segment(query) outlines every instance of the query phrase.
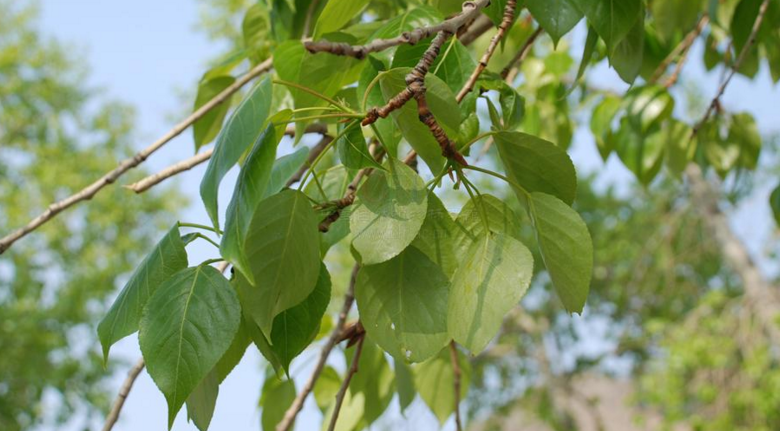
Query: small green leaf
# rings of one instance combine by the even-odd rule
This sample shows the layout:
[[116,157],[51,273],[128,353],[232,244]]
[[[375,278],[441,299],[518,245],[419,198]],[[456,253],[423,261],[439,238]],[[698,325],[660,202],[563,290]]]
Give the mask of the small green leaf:
[[322,412],[325,412],[333,403],[342,383],[342,380],[337,371],[333,368],[329,366],[326,366],[315,384],[313,391],[314,397],[317,405]]
[[219,229],[218,202],[218,188],[224,176],[238,161],[247,148],[254,143],[261,134],[263,127],[271,106],[272,86],[270,77],[266,77],[249,94],[236,109],[218,136],[214,151],[200,185],[200,194],[208,214],[215,228]]
[[659,139],[665,144],[666,164],[672,173],[679,176],[683,173],[687,165],[693,158],[695,151],[695,140],[691,139],[691,127],[681,121],[671,120],[664,123],[662,130],[657,133],[661,136],[653,139]]
[[357,193],[358,199],[350,217],[350,229],[354,235],[352,245],[360,255],[364,265],[370,265],[386,261],[400,254],[416,237],[424,221],[427,210],[427,193],[424,182],[416,172],[398,160],[390,159],[387,164],[388,171],[375,171],[360,188]]
[[561,37],[562,37],[574,28],[579,21],[583,18],[583,13],[575,6],[575,0],[527,0],[526,5],[528,9],[540,25],[551,37],[556,47]]
[[139,343],[150,375],[167,400],[169,409],[168,424],[170,428],[176,415],[188,397],[213,368],[228,349],[240,325],[241,309],[235,292],[228,281],[215,268],[208,266],[199,266],[180,271],[166,281],[153,295],[146,306],[140,324]]
[[292,360],[305,350],[314,339],[318,332],[321,320],[330,301],[331,289],[331,280],[325,264],[321,264],[320,270],[316,286],[309,296],[301,303],[275,316],[273,329],[271,333],[271,349],[279,359],[282,368],[289,373],[289,366]]
[[433,356],[446,345],[449,340],[447,332],[447,300],[449,292],[449,280],[439,267],[420,251],[413,247],[408,247],[401,254],[386,262],[362,267],[359,273],[355,289],[355,296],[363,325],[368,335],[387,352],[397,359],[412,362],[421,362]]
[[603,100],[596,106],[591,117],[590,127],[596,141],[598,151],[605,162],[614,149],[614,142],[612,128],[612,123],[616,116],[622,105],[622,100],[615,96],[605,96]]
[[[489,232],[504,234],[520,240],[521,224],[519,218],[509,206],[494,196],[484,194],[469,201],[462,209],[455,221],[456,230],[453,239],[455,250],[455,255],[461,262],[468,256],[468,252],[477,241],[482,238]],[[481,213],[483,209],[489,226],[489,231],[485,226]]]
[[[216,137],[222,127],[223,122],[231,104],[232,96],[211,110],[197,121],[193,124],[193,136],[195,144],[196,153],[200,147],[209,143]],[[235,82],[235,78],[231,76],[219,76],[203,80],[199,83],[198,90],[194,106],[194,110],[198,109]]]
[[360,169],[366,167],[374,167],[383,169],[370,153],[359,121],[354,121],[345,126],[347,127],[339,132],[343,134],[336,143],[338,154],[341,161],[347,168],[354,169]]
[[533,271],[533,258],[529,250],[519,241],[506,235],[489,233],[472,245],[462,263],[454,275],[447,316],[449,331],[453,339],[468,349],[475,355],[481,352],[500,329],[505,314],[517,305],[529,287]]
[[355,17],[360,14],[365,7],[369,2],[369,0],[335,0],[333,1],[328,1],[321,13],[317,22],[314,33],[314,39],[318,39],[324,34],[333,32],[341,29]]
[[531,135],[517,132],[499,132],[493,136],[499,150],[499,154],[507,172],[507,176],[529,192],[541,192],[553,195],[570,205],[574,202],[577,186],[576,172],[573,164],[566,151],[550,142]]
[[244,308],[256,322],[267,339],[271,338],[274,318],[282,312],[304,301],[316,287],[320,269],[318,220],[306,196],[298,191],[287,190],[261,201],[251,221],[245,244],[245,254],[253,272],[255,285],[240,289]]
[[188,419],[192,421],[200,431],[207,431],[214,412],[219,391],[219,382],[215,371],[211,370],[206,376],[188,397],[186,402]]
[[654,26],[662,38],[668,42],[673,42],[676,37],[691,30],[695,25],[700,13],[704,12],[704,4],[706,0],[654,0],[649,4],[652,13]]
[[266,198],[281,191],[292,177],[297,173],[307,160],[309,155],[309,149],[306,147],[301,147],[292,153],[279,158],[274,163],[266,189],[262,198]]
[[644,51],[644,13],[642,12],[635,20],[633,25],[626,36],[616,44],[609,57],[611,65],[617,72],[623,81],[629,84],[633,84],[640,72],[642,67]]
[[414,383],[414,377],[410,368],[404,361],[395,359],[394,364],[394,369],[395,373],[398,398],[402,415],[406,408],[413,402],[417,392]]
[[756,169],[762,145],[761,136],[758,130],[755,120],[751,114],[744,112],[735,114],[731,117],[731,124],[729,130],[728,140],[739,143],[740,149],[740,156],[739,160],[741,166],[751,170]]
[[260,401],[260,407],[262,408],[261,421],[261,429],[264,431],[274,431],[277,425],[283,418],[285,413],[296,397],[296,389],[293,380],[280,380],[271,375],[266,377],[262,390]]
[[[453,391],[454,371],[449,348],[445,348],[435,357],[417,366],[414,370],[414,382],[420,396],[442,425],[454,411],[455,396]],[[465,399],[468,390],[471,377],[471,368],[470,361],[462,353],[458,352],[458,363],[461,371],[460,388],[460,400]]]
[[426,216],[418,235],[411,244],[423,253],[441,269],[448,277],[453,274],[457,266],[457,259],[454,252],[454,243],[453,238],[456,228],[454,221],[444,205],[434,192],[429,192],[428,197],[428,206]]
[[591,238],[585,223],[572,208],[553,196],[542,193],[532,193],[529,202],[530,213],[543,260],[552,280],[553,284],[567,311],[581,313],[586,301],[589,289],[593,264],[593,250]]
[[142,311],[149,299],[163,282],[188,266],[187,255],[184,244],[181,239],[177,222],[140,264],[136,269],[98,326],[97,330],[103,351],[104,361],[107,361],[110,348],[114,343],[138,330],[138,325],[142,315]]
[[623,117],[620,124],[621,126],[615,136],[616,152],[627,168],[633,172],[642,184],[649,185],[662,168],[665,148],[664,135],[660,133],[654,133],[648,136],[643,136],[637,129],[637,125],[632,123],[631,117]]
[[[362,395],[364,400],[364,410],[361,420],[369,425],[381,416],[388,406],[394,395],[395,391],[393,373],[383,351],[374,344],[370,338],[363,341],[363,350],[359,360],[358,367],[359,372],[354,375],[350,384],[350,391],[354,396]],[[351,365],[355,347],[351,347],[344,352],[349,359],[347,366]]]
[[643,4],[643,0],[579,0],[574,4],[579,7],[591,24],[606,43],[609,52],[613,51],[619,42],[624,39],[636,22],[637,18],[640,14]]

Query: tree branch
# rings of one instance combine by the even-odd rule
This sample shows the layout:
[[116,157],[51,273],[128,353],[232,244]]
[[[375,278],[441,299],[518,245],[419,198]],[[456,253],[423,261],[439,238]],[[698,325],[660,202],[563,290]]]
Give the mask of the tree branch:
[[44,212],[32,220],[26,225],[0,239],[0,255],[9,249],[16,241],[25,236],[50,220],[63,211],[78,203],[90,199],[107,186],[113,183],[126,172],[144,162],[149,156],[186,129],[213,109],[223,103],[233,94],[253,79],[271,69],[273,64],[270,58],[256,66],[243,76],[170,130],[164,135],[149,146],[132,157],[120,162],[118,166],[95,182],[73,195],[50,205]]
[[358,365],[362,350],[365,338],[362,334],[358,339],[353,358],[352,363],[336,396],[336,400],[330,422],[328,431],[334,431],[341,408],[347,391],[352,378],[358,371]]
[[365,45],[354,46],[346,43],[338,43],[324,40],[303,43],[307,50],[312,53],[327,52],[335,55],[350,56],[359,59],[365,58],[369,53],[382,51],[403,44],[409,44],[413,45],[424,39],[442,32],[454,34],[471,22],[478,16],[482,8],[486,7],[491,2],[488,0],[464,1],[461,13],[433,26],[418,28],[389,39],[376,39]]
[[118,420],[120,414],[124,404],[135,381],[145,366],[145,363],[142,357],[130,370],[117,396],[110,412],[102,429],[102,431],[110,431]]
[[500,41],[504,36],[513,22],[517,5],[516,0],[508,0],[506,4],[502,21],[496,33],[491,40],[487,49],[479,61],[477,66],[466,83],[457,95],[456,100],[460,103],[467,94],[472,91],[476,82],[481,74],[487,67],[490,60]]
[[517,75],[517,71],[529,53],[533,45],[539,36],[543,33],[543,29],[540,27],[531,34],[518,52],[502,71],[500,76],[508,82],[512,82]]
[[460,415],[460,411],[461,377],[461,371],[458,359],[457,351],[457,347],[454,341],[451,341],[449,345],[451,358],[453,369],[453,380],[454,402],[454,411],[456,427],[456,431],[461,431],[462,427]]
[[276,431],[288,431],[291,427],[296,417],[303,407],[304,402],[313,389],[315,384],[323,370],[327,360],[331,352],[337,343],[340,337],[350,310],[354,301],[354,290],[359,266],[357,263],[353,268],[348,289],[345,295],[345,299],[336,325],[332,331],[326,343],[322,348],[318,361],[311,375],[286,412],[282,420],[276,427]]
[[755,43],[758,32],[763,22],[769,4],[769,0],[764,0],[761,5],[757,16],[748,39],[742,49],[737,59],[731,66],[731,70],[721,84],[716,94],[703,117],[695,126],[691,134],[691,140],[695,137],[700,129],[709,119],[714,111],[720,104],[720,100],[730,82],[746,58],[748,53]]

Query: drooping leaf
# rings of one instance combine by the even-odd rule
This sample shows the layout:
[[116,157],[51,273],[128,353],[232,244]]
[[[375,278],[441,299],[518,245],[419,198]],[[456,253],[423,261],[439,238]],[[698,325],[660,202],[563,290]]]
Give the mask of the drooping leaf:
[[235,335],[229,347],[217,363],[213,370],[216,374],[218,383],[221,384],[225,379],[229,375],[242,359],[246,351],[252,340],[246,328],[245,320],[241,319],[239,329]]
[[532,193],[529,202],[529,210],[544,263],[550,275],[553,284],[567,311],[581,313],[588,295],[593,264],[593,251],[592,242],[587,227],[581,218],[572,208],[553,196],[542,193]]
[[[444,424],[454,410],[455,395],[453,389],[454,371],[449,348],[445,348],[435,357],[415,367],[414,372],[414,382],[420,396],[437,418],[440,424]],[[471,367],[470,362],[466,356],[458,352],[458,364],[461,371],[460,388],[460,400],[464,399],[468,391],[471,375]]]
[[652,13],[654,26],[662,38],[666,41],[672,41],[676,37],[689,31],[696,25],[696,21],[699,16],[705,9],[704,4],[707,0],[653,0],[649,5]]
[[583,77],[588,65],[590,62],[596,49],[597,44],[599,37],[597,33],[593,27],[589,26],[585,44],[583,50],[582,56],[575,81],[575,85],[572,86],[570,92],[573,90]]
[[272,86],[270,77],[266,77],[252,90],[236,109],[227,122],[218,136],[214,151],[200,185],[200,194],[208,214],[215,228],[219,228],[218,201],[218,188],[224,176],[238,161],[247,148],[254,143],[261,134],[263,127],[271,106]]
[[[216,137],[222,127],[224,119],[230,107],[232,96],[211,110],[197,121],[193,124],[193,137],[195,144],[196,153],[200,147],[209,143]],[[198,109],[235,82],[235,78],[231,76],[219,76],[206,79],[199,83],[198,90],[194,106],[194,110]]]
[[576,196],[577,182],[574,166],[566,151],[552,143],[528,134],[517,132],[498,132],[494,137],[502,161],[506,169],[509,178],[530,192],[541,192],[554,195],[571,206]]
[[584,14],[588,20],[605,42],[610,53],[618,43],[626,37],[631,29],[634,25],[643,5],[643,0],[578,0],[575,4]]
[[426,216],[418,235],[411,244],[424,254],[443,271],[446,276],[451,276],[457,266],[453,238],[456,228],[454,221],[442,202],[432,191],[428,196],[428,206]]
[[314,39],[319,39],[322,35],[339,30],[343,27],[361,12],[369,2],[369,0],[339,0],[337,1],[328,1],[325,6],[320,15],[315,28]]
[[279,359],[284,370],[289,372],[289,364],[296,357],[313,341],[318,332],[321,320],[330,300],[331,288],[330,276],[325,265],[321,264],[320,270],[316,286],[306,299],[298,305],[284,311],[275,317],[273,329],[271,333],[271,349]]
[[363,325],[372,340],[397,359],[412,362],[421,362],[433,356],[450,341],[447,332],[447,299],[449,295],[449,280],[439,267],[420,251],[413,247],[408,247],[399,255],[389,261],[374,265],[364,266],[360,270],[355,288],[355,296]]
[[309,148],[302,147],[292,153],[278,158],[274,163],[266,189],[262,198],[266,198],[281,191],[289,180],[295,175],[304,164],[308,158],[309,154]]
[[192,421],[200,431],[207,431],[213,416],[219,391],[219,384],[216,372],[212,369],[188,397],[186,402],[188,419]]
[[691,127],[681,121],[671,120],[664,123],[662,130],[659,133],[658,139],[665,143],[666,165],[673,174],[681,175],[688,164],[694,158],[695,148],[695,140],[691,139]]
[[270,340],[274,318],[282,312],[304,301],[315,288],[320,270],[318,231],[318,220],[306,196],[299,191],[285,190],[260,202],[251,221],[244,248],[256,284],[240,290],[244,307],[259,326],[266,338]]
[[230,284],[217,270],[209,266],[199,266],[180,271],[160,286],[147,304],[140,322],[139,343],[150,375],[167,400],[169,412],[168,417],[169,428],[187,398],[213,368],[229,347],[239,327],[241,311],[237,296]]
[[449,301],[447,317],[449,332],[453,339],[467,348],[475,355],[481,352],[500,329],[505,314],[517,305],[529,287],[533,271],[533,258],[529,250],[519,241],[506,235],[490,233],[485,235],[474,243],[453,277],[451,293]]
[[533,16],[539,23],[542,28],[551,36],[555,45],[566,34],[573,29],[576,24],[583,18],[583,14],[575,5],[575,0],[526,0],[526,6]]
[[595,108],[591,117],[590,127],[596,142],[599,153],[605,162],[614,149],[614,142],[612,128],[612,123],[615,117],[622,105],[622,100],[615,96],[606,96]]
[[[281,138],[273,125],[269,125],[257,140],[240,171],[232,197],[226,213],[225,229],[220,245],[220,251],[223,258],[230,262],[254,285],[255,280],[244,252],[244,246],[252,217],[255,212],[259,202],[264,199],[272,171],[278,145]],[[289,111],[282,116],[289,118]]]
[[398,255],[414,240],[424,221],[428,204],[425,184],[418,174],[398,160],[390,159],[387,164],[387,171],[375,171],[357,191],[357,200],[350,216],[350,229],[353,234],[353,247],[360,254],[363,265],[370,265],[386,261]]
[[[467,256],[468,252],[477,241],[489,232],[504,234],[519,240],[521,228],[520,220],[516,213],[506,204],[494,196],[484,194],[469,201],[461,210],[455,221],[456,230],[453,239],[455,247],[455,255],[461,263]],[[484,214],[487,219],[489,230],[485,226],[482,216]]]
[[[364,409],[361,421],[367,425],[369,425],[379,418],[389,405],[395,392],[393,372],[382,350],[377,347],[369,338],[363,341],[363,348],[358,365],[359,372],[354,375],[350,384],[350,390],[353,396],[362,395],[364,402]],[[354,356],[355,345],[344,352],[349,359],[348,367],[351,363]]]
[[740,158],[739,156],[740,165],[748,169],[752,170],[757,167],[762,145],[761,140],[761,136],[754,118],[751,114],[745,112],[732,115],[731,124],[729,130],[728,140],[739,143],[740,149]]
[[614,49],[609,56],[611,64],[623,81],[629,84],[633,84],[637,76],[639,76],[642,66],[644,51],[644,13],[640,13],[635,20],[633,25],[626,36],[615,45]]
[[616,151],[624,165],[635,174],[638,180],[644,185],[648,185],[660,171],[663,164],[665,146],[664,135],[656,133],[645,136],[639,131],[637,125],[633,124],[630,117],[623,117],[620,124],[620,128],[615,135]]
[[178,222],[160,241],[150,253],[138,266],[103,319],[99,323],[97,332],[102,346],[104,361],[107,361],[110,348],[117,341],[137,331],[144,307],[149,299],[163,282],[188,266],[188,262],[184,244],[181,239]]
[[260,401],[260,407],[262,408],[261,421],[261,429],[264,431],[274,431],[277,425],[283,418],[286,411],[292,403],[296,396],[296,389],[293,380],[280,380],[270,374],[266,379],[263,385]]
[[339,158],[347,168],[356,169],[360,169],[366,167],[374,167],[383,169],[370,153],[359,121],[353,121],[346,126],[345,129],[340,131],[343,134],[336,143]]

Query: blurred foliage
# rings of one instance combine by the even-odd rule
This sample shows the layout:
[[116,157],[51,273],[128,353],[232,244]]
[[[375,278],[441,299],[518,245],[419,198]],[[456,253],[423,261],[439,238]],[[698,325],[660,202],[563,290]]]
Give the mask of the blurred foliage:
[[[114,364],[104,370],[93,327],[124,277],[142,257],[142,252],[152,245],[172,214],[186,202],[172,189],[157,190],[128,200],[130,192],[115,185],[86,204],[64,213],[0,257],[0,429],[9,431],[27,429],[43,423],[61,423],[70,420],[76,411],[82,420],[99,417],[113,395],[106,387]],[[133,153],[133,111],[123,104],[101,101],[86,85],[82,59],[71,55],[68,47],[42,36],[36,24],[37,10],[5,0],[0,1],[0,174],[0,232],[8,233],[45,209],[48,204],[82,188]],[[141,170],[130,175],[136,178],[144,174]]]

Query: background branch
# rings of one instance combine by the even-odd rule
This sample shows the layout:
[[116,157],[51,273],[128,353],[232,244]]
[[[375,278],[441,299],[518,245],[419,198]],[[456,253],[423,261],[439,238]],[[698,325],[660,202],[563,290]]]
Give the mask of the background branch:
[[517,70],[518,70],[529,53],[533,45],[539,36],[543,33],[543,29],[540,27],[531,34],[516,55],[510,61],[501,72],[501,77],[510,83],[513,81],[517,74]]
[[358,340],[353,358],[352,363],[338,392],[336,398],[333,412],[329,426],[328,431],[334,431],[341,408],[347,391],[352,378],[358,371],[358,365],[362,350],[365,336],[361,335]]
[[454,402],[454,412],[456,427],[456,431],[461,431],[462,427],[460,415],[460,411],[461,377],[461,371],[458,359],[457,347],[454,341],[451,341],[449,345],[450,352],[453,369],[453,380]]
[[110,412],[102,429],[102,431],[110,431],[116,423],[118,419],[127,397],[135,381],[145,366],[145,363],[142,357],[130,370],[117,396]]

